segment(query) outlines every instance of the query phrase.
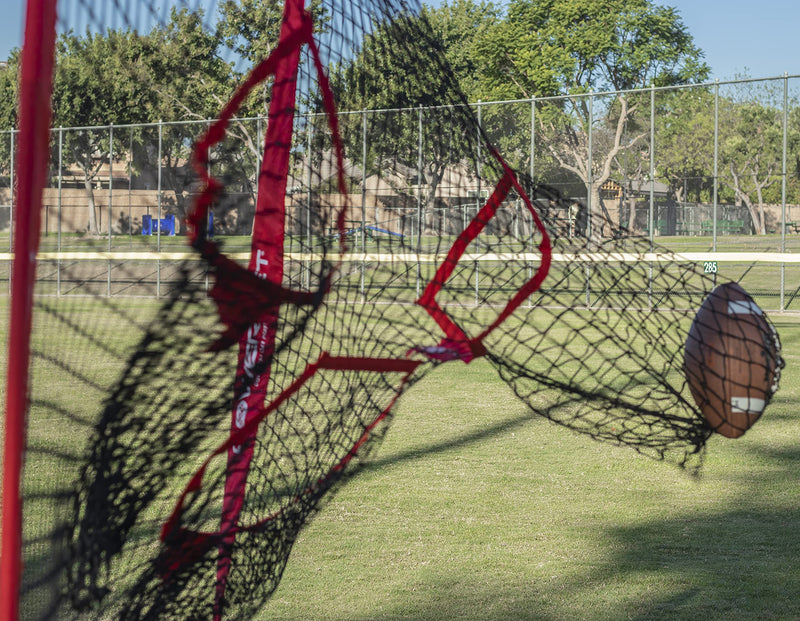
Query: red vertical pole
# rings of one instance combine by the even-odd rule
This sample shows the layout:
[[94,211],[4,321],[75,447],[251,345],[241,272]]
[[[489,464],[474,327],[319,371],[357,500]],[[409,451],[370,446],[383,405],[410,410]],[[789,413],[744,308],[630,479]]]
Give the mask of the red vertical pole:
[[8,351],[2,513],[2,551],[0,555],[0,621],[16,621],[19,617],[19,593],[22,569],[22,511],[21,484],[29,378],[29,349],[33,302],[32,297],[35,274],[35,260],[39,242],[41,197],[47,171],[51,117],[50,103],[55,47],[56,0],[27,0],[25,35],[21,59],[19,110],[19,136],[17,154],[17,204],[14,246]]
[[[264,151],[258,182],[258,198],[255,211],[249,270],[270,282],[282,284],[284,267],[285,199],[293,130],[297,77],[300,50],[299,46],[277,66],[272,89]],[[264,405],[270,374],[270,367],[263,367],[274,351],[279,303],[271,309],[268,317],[250,326],[240,342],[238,365],[231,425],[232,434],[259,414]],[[254,448],[252,436],[243,445],[232,447],[229,451],[220,531],[224,534],[217,566],[217,580],[214,619],[220,619],[231,565],[231,553],[244,500],[246,483]],[[303,28],[304,0],[286,0],[279,43]]]

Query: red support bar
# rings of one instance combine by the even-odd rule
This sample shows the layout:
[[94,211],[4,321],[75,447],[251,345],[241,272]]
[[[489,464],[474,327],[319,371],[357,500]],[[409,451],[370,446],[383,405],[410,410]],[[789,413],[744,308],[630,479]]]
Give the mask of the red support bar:
[[30,357],[29,350],[33,300],[32,295],[35,276],[35,261],[39,240],[41,195],[46,176],[49,153],[48,143],[51,114],[50,101],[55,49],[56,0],[29,0],[27,5],[25,37],[21,60],[19,111],[19,134],[17,160],[18,179],[13,271],[8,349],[7,400],[6,405],[2,517],[2,551],[0,555],[0,621],[16,621],[19,617],[19,593],[22,569],[22,514],[21,481],[26,429],[25,422],[28,404],[29,371]]

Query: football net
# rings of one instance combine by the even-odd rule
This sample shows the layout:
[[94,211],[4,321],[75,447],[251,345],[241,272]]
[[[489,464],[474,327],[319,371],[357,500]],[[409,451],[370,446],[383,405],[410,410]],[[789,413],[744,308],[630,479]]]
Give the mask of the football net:
[[[512,169],[491,143],[459,89],[423,10],[411,2],[289,1],[272,6],[253,45],[246,20],[236,20],[237,3],[181,6],[170,14],[152,4],[60,3],[61,30],[127,33],[136,44],[165,50],[188,32],[217,46],[199,64],[181,58],[182,72],[164,79],[183,82],[186,91],[171,91],[151,74],[154,102],[193,113],[192,103],[218,99],[216,118],[191,135],[159,134],[156,158],[176,160],[183,184],[172,205],[196,257],[170,268],[160,303],[109,296],[113,261],[114,281],[140,282],[141,263],[108,255],[99,274],[86,275],[87,263],[63,253],[43,257],[34,300],[20,592],[20,614],[25,618],[180,618],[251,619],[278,586],[294,542],[306,522],[377,446],[388,428],[397,399],[440,363],[463,364],[484,356],[530,409],[570,429],[697,471],[711,430],[697,411],[684,378],[682,349],[692,316],[715,282],[693,261],[614,260],[612,255],[661,253],[650,241],[634,237],[601,239],[599,219],[544,184]],[[336,111],[400,80],[408,109],[436,105],[436,113],[347,115]],[[88,135],[68,146],[86,156],[128,148],[146,153],[145,137],[120,126],[105,145]],[[249,247],[241,257],[221,238],[209,234],[209,221],[249,212]],[[240,62],[253,70],[229,75],[226,97],[196,87]],[[110,242],[90,231],[80,242],[87,253],[106,251]],[[141,58],[121,53],[117,72],[139,72]],[[244,123],[236,115],[261,105],[264,122]],[[65,283],[102,283],[104,268],[108,287],[74,287]],[[225,17],[240,30],[218,30]],[[248,157],[258,174],[242,174]],[[448,172],[446,191],[434,182]]]

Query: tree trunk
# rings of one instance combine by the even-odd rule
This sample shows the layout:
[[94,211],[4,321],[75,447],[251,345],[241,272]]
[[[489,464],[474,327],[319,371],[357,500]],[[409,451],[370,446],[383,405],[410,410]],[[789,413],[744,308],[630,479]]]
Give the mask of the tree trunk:
[[99,231],[96,214],[96,206],[94,197],[93,178],[88,175],[84,175],[84,186],[87,198],[88,216],[88,221],[87,232],[93,235],[99,235]]
[[427,189],[427,195],[422,206],[424,210],[423,226],[424,230],[420,234],[429,234],[434,232],[435,226],[435,215],[436,193],[444,173],[445,164],[438,165],[431,165],[432,170],[425,177]]
[[602,242],[606,220],[603,215],[600,200],[600,185],[597,183],[592,183],[590,188],[591,196],[591,211],[589,215],[588,232],[589,241],[597,245]]
[[629,206],[629,217],[627,225],[627,228],[630,233],[634,234],[637,232],[636,225],[636,198],[632,191],[627,199]]
[[763,197],[762,192],[762,186],[757,184],[756,187],[757,192],[758,210],[758,221],[756,229],[756,234],[762,235],[766,233],[765,220],[765,214]]

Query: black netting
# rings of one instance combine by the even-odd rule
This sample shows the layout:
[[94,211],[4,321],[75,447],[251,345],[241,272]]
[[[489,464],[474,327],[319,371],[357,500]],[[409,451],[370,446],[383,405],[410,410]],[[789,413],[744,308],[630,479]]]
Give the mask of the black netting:
[[[26,476],[26,530],[23,608],[24,618],[250,619],[277,587],[297,534],[327,496],[374,450],[389,425],[394,400],[439,363],[461,364],[484,354],[531,410],[574,430],[697,471],[710,433],[689,392],[683,369],[683,347],[693,314],[716,283],[694,264],[671,260],[649,240],[610,229],[602,212],[589,217],[585,202],[567,199],[543,182],[506,167],[462,93],[419,6],[402,2],[312,2],[315,36],[340,114],[337,140],[307,43],[301,49],[294,105],[269,119],[231,120],[226,137],[203,143],[204,165],[223,187],[207,198],[217,234],[195,240],[203,255],[177,262],[165,256],[49,258],[40,264],[35,320],[30,446]],[[288,157],[280,284],[246,275],[250,241],[242,241],[259,219],[259,177],[282,174],[258,170],[266,128],[288,116],[294,123]],[[150,127],[125,135],[141,158],[170,142],[181,174],[169,188],[180,231],[192,230],[192,208],[204,185],[182,151],[201,132]],[[257,412],[232,433],[238,401],[258,376],[267,380]],[[165,25],[169,16],[152,8],[117,24],[145,31]],[[384,109],[353,113],[399,80],[406,85],[401,98],[385,101]],[[81,1],[62,10],[64,23],[103,21]],[[93,236],[75,242],[82,252],[121,249]],[[249,95],[268,105],[271,76]],[[143,250],[162,254],[170,239],[155,236]],[[227,47],[216,54],[246,65],[246,53]],[[260,351],[254,325],[275,340]],[[213,9],[207,6],[202,29],[214,30]],[[276,41],[259,49],[266,58]]]

